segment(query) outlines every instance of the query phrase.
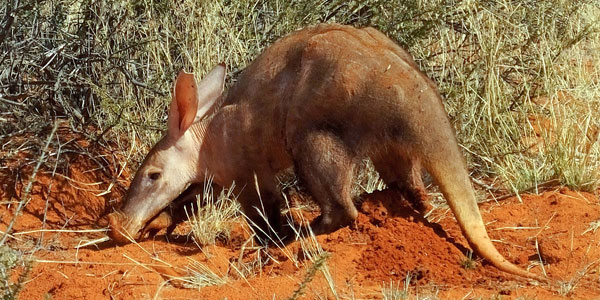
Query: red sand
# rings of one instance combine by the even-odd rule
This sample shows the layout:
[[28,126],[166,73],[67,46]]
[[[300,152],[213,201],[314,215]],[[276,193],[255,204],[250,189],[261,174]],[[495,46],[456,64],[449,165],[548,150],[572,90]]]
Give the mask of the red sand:
[[[552,280],[552,285],[537,284],[500,272],[479,259],[474,270],[461,267],[467,245],[451,213],[446,210],[436,210],[432,215],[432,220],[441,220],[439,224],[430,223],[413,210],[393,191],[378,192],[366,196],[358,219],[353,226],[317,238],[323,249],[331,253],[327,263],[339,298],[381,299],[381,286],[391,281],[402,284],[408,273],[412,277],[410,293],[422,296],[435,295],[442,299],[485,298],[500,296],[505,300],[520,297],[543,299],[563,298],[592,299],[600,297],[600,231],[583,233],[592,222],[600,219],[599,200],[594,195],[562,189],[537,195],[523,195],[521,203],[515,198],[480,205],[490,235],[506,258],[524,268],[537,259],[536,240],[543,260],[545,271]],[[285,299],[292,295],[303,279],[311,263],[303,259],[299,243],[291,243],[285,251],[299,263],[297,267],[282,250],[271,248],[269,254],[279,260],[254,269],[253,275],[242,278],[230,265],[238,261],[246,235],[240,226],[233,234],[232,242],[199,249],[195,244],[180,239],[175,243],[168,243],[161,237],[134,245],[116,246],[110,243],[101,246],[77,250],[73,248],[81,240],[101,237],[103,233],[46,233],[42,249],[33,252],[35,263],[20,297],[26,299],[120,299],[158,298],[165,299]],[[85,172],[93,167],[79,156],[68,169],[71,180],[42,174],[34,188],[32,200],[15,226],[16,232],[41,228],[40,214],[49,198],[48,228],[59,228],[67,221],[79,229],[99,227],[91,224],[112,206],[110,202],[121,198],[124,192],[119,187],[108,195],[96,196],[98,190],[106,190],[108,177],[99,172]],[[216,273],[227,278],[227,284],[199,289],[180,288],[181,284],[168,284],[160,273],[179,274],[191,259],[203,263]],[[304,299],[336,299],[321,272],[308,285]],[[9,241],[12,246],[25,251],[32,250],[38,234],[19,235]],[[0,209],[0,231],[5,229],[14,209],[14,204],[9,208],[3,204]],[[23,186],[18,184],[13,194],[4,188],[0,201],[16,200]],[[246,264],[257,260],[257,252],[246,249],[241,258]],[[560,295],[561,282],[569,282],[576,287],[564,297]],[[85,185],[94,189],[82,190],[81,183],[102,182],[96,185]],[[538,263],[530,271],[539,274],[543,272]],[[6,183],[14,173],[0,176]],[[176,232],[186,232],[181,226]]]

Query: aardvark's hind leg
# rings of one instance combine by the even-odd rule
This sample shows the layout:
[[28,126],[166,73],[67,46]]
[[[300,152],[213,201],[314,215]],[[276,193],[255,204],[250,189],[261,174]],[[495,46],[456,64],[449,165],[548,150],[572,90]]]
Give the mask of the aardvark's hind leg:
[[400,158],[390,159],[390,157],[385,157],[374,161],[375,168],[389,188],[397,188],[405,199],[410,202],[413,208],[421,213],[425,213],[427,209],[426,203],[428,196],[422,180],[422,169],[419,163],[408,158]]

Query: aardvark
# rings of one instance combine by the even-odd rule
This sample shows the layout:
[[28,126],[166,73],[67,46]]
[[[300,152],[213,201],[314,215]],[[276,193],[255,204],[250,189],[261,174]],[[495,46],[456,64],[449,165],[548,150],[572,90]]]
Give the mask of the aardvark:
[[[151,221],[159,214],[190,185],[203,182],[207,175],[214,176],[214,183],[223,187],[236,183],[239,201],[245,214],[261,232],[270,233],[265,220],[256,209],[263,207],[270,226],[277,230],[280,225],[280,205],[282,198],[276,178],[279,172],[292,167],[320,207],[321,215],[310,225],[316,234],[327,233],[352,223],[358,212],[350,198],[355,166],[366,157],[372,160],[377,171],[388,186],[398,187],[418,207],[425,194],[421,176],[421,167],[428,171],[440,188],[473,250],[501,270],[528,278],[543,279],[512,264],[499,253],[488,236],[479,211],[462,154],[434,83],[421,72],[409,54],[380,32],[372,28],[359,29],[340,25],[319,25],[295,32],[277,41],[248,66],[226,96],[222,95],[226,71],[223,65],[217,66],[197,84],[192,74],[181,72],[175,82],[166,135],[152,148],[135,176],[122,209],[110,215],[111,237],[120,242],[141,238],[146,226],[161,223]],[[255,179],[260,186],[262,206],[254,186]]]

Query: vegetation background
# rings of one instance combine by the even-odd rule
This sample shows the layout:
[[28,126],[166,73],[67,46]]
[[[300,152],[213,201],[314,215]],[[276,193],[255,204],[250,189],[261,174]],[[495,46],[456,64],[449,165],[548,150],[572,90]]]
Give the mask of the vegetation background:
[[[421,0],[396,1],[380,0],[345,1],[295,0],[244,0],[236,1],[152,0],[120,1],[96,0],[4,0],[0,5],[0,162],[24,150],[38,155],[29,164],[56,170],[63,162],[59,151],[45,151],[61,142],[50,138],[56,123],[88,137],[90,141],[107,147],[133,169],[164,129],[172,82],[179,69],[194,71],[200,77],[217,63],[224,62],[229,66],[228,84],[235,84],[236,77],[262,50],[283,35],[311,24],[332,22],[377,28],[408,50],[422,68],[438,85],[476,183],[482,192],[506,192],[535,191],[547,185],[564,185],[579,190],[596,191],[600,177],[600,30],[600,5],[597,1],[555,0],[467,0],[463,1]],[[2,249],[0,276],[4,276],[17,261]],[[17,143],[15,137],[27,135],[33,137]]]

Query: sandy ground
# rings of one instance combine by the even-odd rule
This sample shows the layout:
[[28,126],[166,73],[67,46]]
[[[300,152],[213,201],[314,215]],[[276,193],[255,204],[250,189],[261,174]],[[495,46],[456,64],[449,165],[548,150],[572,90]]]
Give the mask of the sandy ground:
[[[592,194],[574,192],[564,188],[545,192],[540,195],[524,195],[500,201],[489,201],[480,205],[489,233],[499,250],[510,261],[537,274],[548,274],[551,284],[542,284],[504,274],[477,258],[473,268],[465,267],[466,243],[451,212],[446,209],[435,209],[428,221],[415,211],[395,191],[386,191],[365,195],[357,221],[352,226],[318,238],[319,245],[330,255],[325,264],[332,280],[327,280],[321,268],[307,285],[303,299],[382,299],[381,287],[392,282],[402,287],[406,277],[410,277],[409,298],[472,299],[600,299],[600,230],[586,232],[592,222],[600,220],[600,201]],[[267,252],[249,247],[248,236],[241,221],[228,241],[200,248],[184,235],[190,228],[184,223],[175,231],[178,235],[169,244],[161,234],[152,240],[121,246],[108,242],[96,246],[74,249],[82,241],[103,237],[103,232],[45,232],[42,241],[40,232],[26,233],[32,230],[49,229],[85,230],[105,227],[103,215],[119,202],[123,195],[128,174],[122,174],[108,193],[101,193],[110,187],[110,177],[98,171],[90,172],[93,166],[84,159],[75,157],[61,177],[42,172],[32,190],[32,199],[15,225],[15,234],[9,241],[10,245],[25,252],[35,262],[19,299],[288,299],[300,285],[313,263],[303,252],[301,242],[295,242],[282,249],[273,246]],[[4,185],[0,196],[0,230],[5,230],[27,180],[15,181],[14,167],[0,176]],[[200,263],[225,280],[220,284],[197,289],[179,281],[168,282],[169,275],[188,276],[188,268]],[[42,223],[46,209],[46,226]]]

